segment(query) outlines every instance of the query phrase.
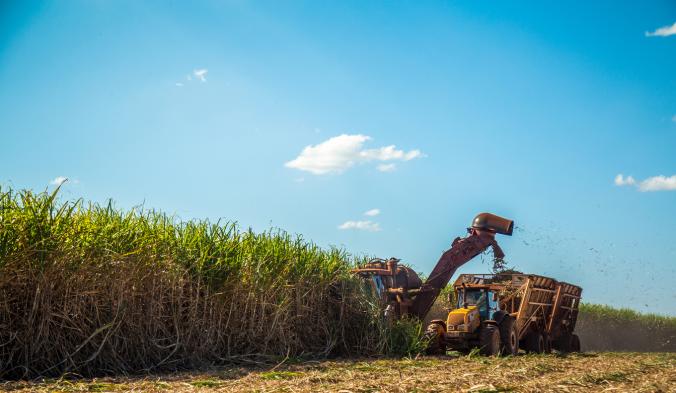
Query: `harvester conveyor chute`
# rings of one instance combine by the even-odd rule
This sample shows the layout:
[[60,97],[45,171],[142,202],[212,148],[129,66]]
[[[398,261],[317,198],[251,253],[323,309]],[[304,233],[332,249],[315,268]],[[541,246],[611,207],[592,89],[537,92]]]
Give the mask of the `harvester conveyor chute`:
[[398,264],[399,260],[395,258],[387,260],[376,259],[353,271],[364,278],[372,278],[385,302],[396,311],[397,316],[410,315],[423,319],[440,293],[441,289],[446,286],[457,269],[490,247],[493,248],[494,258],[501,260],[505,256],[495,239],[495,234],[511,235],[513,230],[513,221],[488,213],[481,213],[475,217],[466,237],[462,238],[456,238],[452,243],[451,248],[443,253],[427,280],[423,284],[415,272],[411,268]]

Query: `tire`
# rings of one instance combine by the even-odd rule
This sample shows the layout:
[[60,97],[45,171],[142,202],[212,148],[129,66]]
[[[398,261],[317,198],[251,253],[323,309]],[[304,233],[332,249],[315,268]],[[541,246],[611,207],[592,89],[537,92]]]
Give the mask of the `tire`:
[[552,341],[547,333],[543,333],[544,342],[545,346],[544,349],[544,353],[552,353]]
[[433,323],[428,326],[424,335],[424,339],[427,344],[425,351],[426,354],[431,355],[440,355],[446,353],[446,345],[443,338],[443,333],[445,330],[442,324]]
[[572,340],[573,340],[572,335],[571,335],[567,333],[561,336],[556,340],[553,343],[553,348],[558,351],[562,353],[566,353],[571,352],[571,348]]
[[500,335],[499,329],[495,326],[491,325],[487,325],[481,328],[480,337],[480,354],[487,356],[496,356],[500,354],[500,348],[501,344]]
[[581,352],[581,346],[579,336],[575,334],[574,333],[571,337],[570,346],[570,351],[573,352]]
[[516,322],[514,318],[510,316],[505,317],[500,325],[501,353],[503,355],[509,355],[514,356],[518,354],[519,348],[519,341],[517,336],[516,327]]
[[524,348],[527,352],[532,353],[545,353],[546,347],[545,338],[541,332],[530,332],[524,340]]

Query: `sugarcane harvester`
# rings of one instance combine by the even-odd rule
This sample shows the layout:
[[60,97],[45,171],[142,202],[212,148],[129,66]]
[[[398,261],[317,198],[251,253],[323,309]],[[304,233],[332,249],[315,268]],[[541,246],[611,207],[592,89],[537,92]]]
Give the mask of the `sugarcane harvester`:
[[[526,349],[535,352],[543,352],[553,347],[563,350],[579,350],[579,340],[572,332],[576,320],[581,288],[551,279],[525,275],[516,276],[509,284],[504,274],[469,283],[457,282],[454,288],[456,296],[459,300],[456,308],[450,311],[446,320],[432,320],[427,329],[428,353],[444,353],[447,347],[458,350],[468,350],[476,347],[481,349],[481,353],[488,355],[518,353],[520,341]],[[513,235],[514,221],[488,213],[481,213],[475,217],[464,238],[456,238],[449,249],[443,253],[424,284],[414,270],[399,263],[398,259],[374,259],[354,271],[370,283],[385,305],[385,315],[390,318],[415,317],[424,320],[441,291],[446,286],[457,269],[488,249],[492,247],[495,265],[503,266],[504,254],[495,238],[495,234]],[[543,296],[549,296],[550,303],[543,303]],[[546,281],[547,286],[534,285]]]
[[474,218],[471,227],[467,229],[468,235],[463,238],[458,237],[451,243],[451,248],[444,252],[424,283],[413,269],[399,264],[400,259],[392,258],[387,260],[379,259],[373,259],[363,266],[352,271],[363,277],[372,280],[374,288],[382,297],[386,306],[386,312],[399,318],[408,315],[423,319],[430,309],[443,288],[447,285],[457,269],[488,249],[492,247],[494,258],[499,261],[505,257],[495,238],[496,234],[512,235],[514,223],[510,220],[488,213],[481,213]]

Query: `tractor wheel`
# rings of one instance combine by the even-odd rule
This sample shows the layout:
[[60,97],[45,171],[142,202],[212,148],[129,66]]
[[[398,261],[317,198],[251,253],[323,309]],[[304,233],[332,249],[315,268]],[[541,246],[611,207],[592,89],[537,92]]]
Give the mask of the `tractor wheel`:
[[481,328],[480,337],[480,354],[487,356],[492,356],[499,355],[500,351],[500,334],[499,329],[495,326],[491,325],[487,325]]
[[575,334],[574,333],[571,337],[570,344],[570,351],[573,352],[581,352],[581,348],[579,336]]
[[515,318],[507,316],[502,322],[499,329],[500,330],[501,346],[501,355],[517,355],[519,350],[519,341],[517,335],[515,323]]
[[533,331],[526,336],[524,340],[524,348],[527,352],[532,353],[545,353],[546,347],[545,338],[541,332]]
[[426,347],[425,352],[429,355],[436,355],[445,354],[446,350],[446,345],[443,336],[445,329],[443,325],[438,323],[431,323],[426,330],[423,338],[426,343]]

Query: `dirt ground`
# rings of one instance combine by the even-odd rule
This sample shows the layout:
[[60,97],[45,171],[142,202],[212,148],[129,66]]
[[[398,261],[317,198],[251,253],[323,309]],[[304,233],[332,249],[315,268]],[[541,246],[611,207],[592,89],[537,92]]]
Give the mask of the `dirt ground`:
[[585,353],[565,356],[549,355],[526,355],[504,358],[488,358],[477,356],[453,356],[395,360],[386,359],[370,360],[308,362],[264,368],[222,368],[204,372],[117,378],[104,378],[88,380],[61,380],[0,382],[0,391],[26,392],[272,392],[542,392],[616,391],[621,392],[676,392],[676,353]]

